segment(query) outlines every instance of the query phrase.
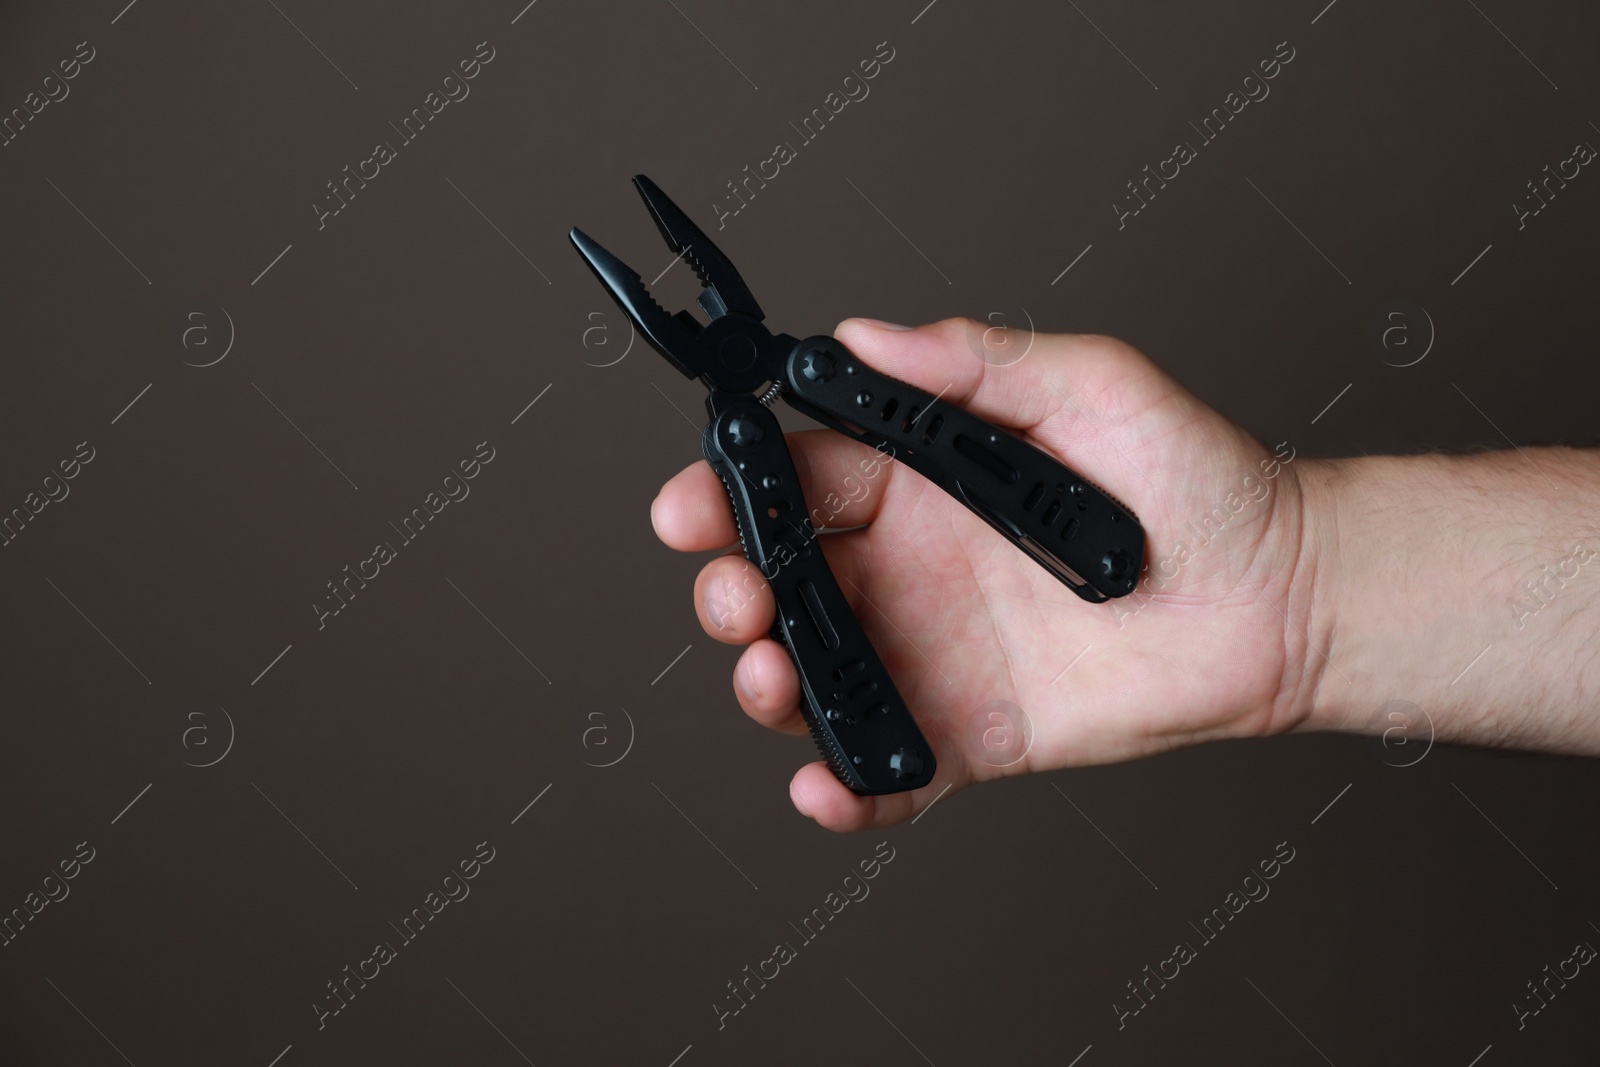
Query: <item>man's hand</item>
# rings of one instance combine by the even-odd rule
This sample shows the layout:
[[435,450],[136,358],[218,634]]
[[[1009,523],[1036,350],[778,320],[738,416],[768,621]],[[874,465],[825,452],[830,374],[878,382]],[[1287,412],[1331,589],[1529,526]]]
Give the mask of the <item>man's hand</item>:
[[[809,507],[833,516],[819,542],[846,596],[936,753],[940,768],[935,782],[910,794],[856,797],[820,761],[801,768],[790,785],[795,806],[827,828],[843,831],[899,823],[930,803],[943,789],[1005,775],[1132,758],[1203,740],[1277,733],[1300,725],[1310,710],[1323,667],[1301,486],[1291,447],[1271,452],[1199,401],[1134,349],[1109,337],[1037,334],[1023,359],[1002,367],[980,357],[1030,340],[958,318],[911,330],[854,318],[841,324],[835,336],[869,365],[1018,433],[1128,504],[1148,532],[1147,569],[1136,593],[1105,605],[1084,602],[978,518],[912,470],[828,429],[787,435]],[[738,702],[755,721],[786,733],[805,734],[798,677],[783,647],[769,638],[774,602],[761,574],[735,551],[708,563],[695,583],[695,608],[707,633],[723,642],[748,645],[733,674]],[[722,485],[703,461],[668,481],[651,508],[656,532],[674,550],[699,551],[737,546],[736,526]],[[1032,746],[1014,762],[985,758],[983,708],[997,700],[1016,705],[1032,720]]]

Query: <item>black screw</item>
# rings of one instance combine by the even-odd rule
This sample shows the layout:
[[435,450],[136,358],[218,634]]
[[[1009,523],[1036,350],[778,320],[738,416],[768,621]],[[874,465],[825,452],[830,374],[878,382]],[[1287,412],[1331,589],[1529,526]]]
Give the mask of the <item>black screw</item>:
[[803,354],[801,358],[801,373],[810,381],[818,383],[826,383],[835,376],[835,364],[833,359],[825,350],[813,349]]
[[873,402],[873,394],[867,390],[862,390],[856,396],[856,402],[860,407],[865,408],[870,407]]
[[891,755],[889,762],[890,767],[897,778],[903,780],[912,778],[921,773],[923,766],[923,760],[917,752],[909,748],[901,748]]
[[1127,580],[1131,569],[1130,561],[1127,553],[1121,549],[1113,549],[1106,553],[1102,561],[1103,574],[1110,580],[1121,582]]
[[743,417],[734,417],[727,423],[727,432],[734,445],[741,447],[750,447],[759,443],[764,438],[764,432],[760,424],[749,418]]

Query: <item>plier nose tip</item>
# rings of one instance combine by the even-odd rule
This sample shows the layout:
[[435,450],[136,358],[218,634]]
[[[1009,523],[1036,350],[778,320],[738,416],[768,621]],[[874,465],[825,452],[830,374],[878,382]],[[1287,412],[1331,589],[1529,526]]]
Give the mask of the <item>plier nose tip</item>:
[[742,314],[758,321],[764,319],[764,313],[740,274],[727,257],[707,235],[645,174],[634,175],[633,182],[669,248],[687,262],[707,291],[699,302],[713,319],[728,312]]
[[693,365],[698,323],[692,331],[689,324],[667,312],[653,297],[638,273],[579,228],[573,227],[569,232],[569,239],[603,286],[654,348],[687,377],[696,377],[701,371]]

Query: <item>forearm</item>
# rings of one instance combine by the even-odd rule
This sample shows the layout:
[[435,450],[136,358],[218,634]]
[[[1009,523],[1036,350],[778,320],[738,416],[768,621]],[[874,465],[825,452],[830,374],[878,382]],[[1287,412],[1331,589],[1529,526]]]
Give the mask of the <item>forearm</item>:
[[1379,457],[1303,463],[1300,473],[1305,511],[1304,547],[1296,580],[1309,611],[1305,627],[1313,676],[1306,729],[1372,730],[1385,703],[1409,700],[1427,712],[1439,739],[1600,754],[1600,665],[1594,651],[1600,616],[1600,453],[1561,449],[1527,450],[1465,456]]

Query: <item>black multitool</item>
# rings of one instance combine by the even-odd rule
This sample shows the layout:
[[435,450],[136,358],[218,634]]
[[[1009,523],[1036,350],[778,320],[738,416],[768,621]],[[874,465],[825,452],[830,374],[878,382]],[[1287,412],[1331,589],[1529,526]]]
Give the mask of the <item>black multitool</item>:
[[1132,592],[1142,569],[1146,537],[1134,514],[1091,482],[1026,442],[953,404],[872,370],[837,340],[821,335],[801,340],[768,330],[755,297],[725,255],[651,180],[640,174],[633,180],[668,246],[694,270],[704,288],[697,302],[710,321],[704,324],[686,310],[670,314],[653,299],[640,275],[576,227],[569,236],[594,273],[650,344],[679,371],[709,387],[703,454],[729,494],[744,554],[768,579],[777,608],[772,636],[786,647],[798,671],[804,698],[801,710],[819,749],[838,778],[856,794],[878,795],[915,789],[932,782],[936,758],[843,595],[821,551],[783,431],[769,406],[776,397],[831,428],[906,464],[974,512],[1085,600],[1098,603]]

